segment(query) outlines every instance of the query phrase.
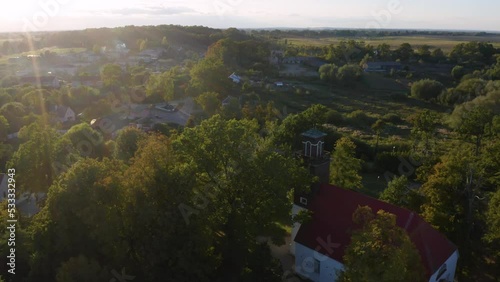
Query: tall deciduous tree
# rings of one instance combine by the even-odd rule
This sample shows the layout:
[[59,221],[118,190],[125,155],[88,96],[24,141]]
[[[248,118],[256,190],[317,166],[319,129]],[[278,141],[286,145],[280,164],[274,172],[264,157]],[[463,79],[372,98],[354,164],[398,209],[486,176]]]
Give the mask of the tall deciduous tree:
[[487,135],[492,123],[493,115],[489,109],[480,106],[476,106],[469,110],[465,110],[460,118],[456,127],[457,132],[463,136],[468,139],[472,139],[475,145],[475,153],[477,157],[479,155],[483,139]]
[[16,174],[19,190],[27,192],[47,192],[55,177],[53,166],[53,161],[54,145],[58,134],[51,128],[39,122],[35,122],[29,126],[23,127],[19,134],[19,138],[26,141],[21,144],[8,163],[8,167],[12,167],[16,169]]
[[348,189],[354,189],[361,188],[362,184],[361,183],[362,178],[359,174],[361,167],[361,161],[355,157],[355,152],[356,146],[348,137],[342,137],[335,143],[335,150],[332,156],[332,160],[330,168],[330,182],[343,188]]
[[219,110],[221,106],[221,102],[219,98],[219,94],[215,92],[204,92],[194,100],[202,107],[202,109],[210,116],[214,114]]
[[426,199],[425,203],[422,206],[422,214],[426,221],[430,223],[444,233],[455,242],[464,242],[467,235],[467,231],[472,223],[468,215],[473,215],[474,208],[468,200],[474,199],[478,192],[475,186],[470,186],[471,191],[467,189],[467,184],[466,180],[470,180],[470,167],[476,166],[470,145],[464,145],[455,148],[441,158],[441,161],[434,166],[427,180],[423,185],[421,190]]
[[410,183],[405,175],[399,177],[394,179],[388,183],[388,187],[381,193],[380,198],[382,200],[400,207],[405,207],[415,211],[419,211],[420,206],[422,203],[422,197],[415,191],[409,188]]
[[67,261],[61,264],[61,265],[58,269],[56,277],[56,282],[108,282],[112,274],[107,269],[102,269],[98,262],[93,259],[89,259],[82,255],[79,256],[71,258]]
[[225,66],[222,61],[212,58],[205,58],[199,62],[191,69],[190,74],[191,77],[190,86],[196,93],[210,92],[211,91],[216,92],[224,96],[230,94],[229,91],[232,83],[228,77],[230,73]]
[[116,139],[116,143],[113,154],[115,158],[120,159],[126,161],[133,157],[138,148],[138,144],[145,138],[146,138],[146,134],[142,131],[134,127],[127,127],[119,132]]
[[374,214],[370,207],[364,206],[357,209],[353,215],[353,221],[360,226],[360,229],[354,231],[352,236],[350,245],[346,247],[346,252],[344,256],[344,270],[340,276],[340,281],[410,281],[425,281],[423,274],[425,271],[419,254],[405,230],[396,225],[396,215],[381,210]]
[[411,95],[412,97],[424,100],[429,100],[438,98],[438,97],[444,89],[445,89],[443,84],[437,81],[428,79],[424,79],[413,83],[411,89]]
[[132,163],[126,171],[127,178],[123,180],[124,201],[120,204],[123,214],[123,228],[120,232],[126,240],[129,255],[128,260],[133,266],[130,272],[146,281],[153,281],[161,278],[176,281],[209,281],[213,280],[214,271],[219,265],[219,260],[213,253],[211,246],[215,245],[216,233],[211,231],[206,211],[201,209],[205,204],[205,191],[196,191],[195,167],[189,164],[181,162],[170,140],[161,135],[150,135],[140,143]]
[[489,203],[489,208],[487,214],[487,221],[489,229],[489,232],[486,238],[500,240],[500,189],[498,189],[492,196]]
[[371,126],[372,130],[374,130],[376,134],[376,140],[375,151],[375,155],[377,154],[378,150],[379,141],[380,135],[383,130],[385,126],[385,122],[383,120],[379,119]]
[[421,147],[424,156],[428,156],[432,153],[433,145],[432,141],[434,140],[439,122],[439,117],[436,113],[426,110],[418,114],[414,115],[410,118],[412,125],[411,132],[412,136],[415,141],[414,145],[414,149]]
[[111,87],[121,86],[120,85],[122,74],[122,70],[120,65],[114,64],[108,64],[103,67],[103,68],[101,72],[101,78],[103,82],[104,86]]
[[288,216],[293,188],[302,190],[310,184],[310,177],[305,169],[295,160],[287,155],[279,154],[269,141],[259,136],[258,131],[259,127],[256,121],[242,120],[225,120],[217,115],[203,122],[198,127],[186,129],[176,142],[176,149],[187,163],[194,168],[194,174],[200,187],[200,195],[208,203],[202,212],[209,223],[211,232],[221,234],[215,247],[221,258],[221,269],[225,281],[239,276],[247,263],[247,251],[256,248],[255,238],[260,235],[270,235],[276,228],[275,222]]
[[44,208],[35,216],[32,231],[34,247],[30,277],[45,281],[54,281],[57,268],[72,257],[83,255],[90,259],[102,260],[111,265],[115,263],[122,265],[126,262],[125,258],[127,250],[126,242],[121,236],[122,217],[119,208],[123,199],[119,183],[123,178],[124,167],[121,162],[107,159],[101,162],[93,159],[83,159],[74,165],[51,187]]

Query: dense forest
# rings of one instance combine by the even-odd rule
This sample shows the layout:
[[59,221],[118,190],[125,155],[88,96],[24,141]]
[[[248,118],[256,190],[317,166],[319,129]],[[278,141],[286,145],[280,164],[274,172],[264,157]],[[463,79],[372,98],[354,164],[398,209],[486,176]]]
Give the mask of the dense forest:
[[[280,261],[272,256],[269,245],[283,245],[294,221],[290,215],[294,193],[308,191],[316,180],[295,153],[302,148],[301,133],[313,127],[326,133],[326,150],[332,152],[331,184],[354,190],[418,213],[458,247],[460,254],[456,276],[457,281],[495,281],[500,275],[500,49],[485,41],[460,42],[448,51],[438,46],[382,43],[374,47],[362,38],[393,36],[463,36],[463,33],[413,31],[313,30],[245,30],[165,25],[156,26],[91,29],[79,31],[4,35],[0,50],[0,170],[15,182],[16,195],[33,194],[39,212],[32,216],[16,211],[15,274],[1,273],[0,281],[115,281],[113,277],[133,277],[134,281],[284,281]],[[52,70],[53,66],[68,65],[72,57],[83,60],[78,51],[97,60],[77,66],[74,74],[63,74],[58,88],[29,83],[16,73],[26,67]],[[137,112],[154,112],[156,105],[172,104],[179,117],[192,105],[185,122],[161,121],[162,114],[150,114],[145,118],[131,117],[135,108],[145,109]],[[385,236],[398,236],[408,252],[413,251],[407,238],[383,220],[391,215],[380,214],[366,229],[379,228]],[[286,58],[321,60],[321,66],[306,62],[299,65],[316,76],[284,75]],[[322,46],[291,43],[289,38],[338,37],[340,42]],[[1,229],[0,263],[7,266],[12,246],[5,244],[11,235],[8,229]],[[392,61],[399,66],[380,73],[365,72],[367,64]],[[352,263],[341,277],[345,281],[352,281],[368,265]],[[57,121],[57,108],[72,108],[75,120]],[[120,44],[126,45],[129,57],[113,58],[107,55]],[[0,220],[7,223],[10,213],[6,198],[0,210]],[[376,235],[361,232],[353,234],[353,242],[374,239]],[[155,66],[144,54],[149,50],[162,50]],[[145,57],[136,64],[120,64],[133,55]],[[81,82],[96,76],[101,85],[85,85]],[[361,259],[354,246],[347,262]],[[413,277],[417,267],[400,277]],[[485,32],[465,36],[490,36]],[[227,78],[237,73],[238,81]],[[393,247],[390,254],[401,253]]]

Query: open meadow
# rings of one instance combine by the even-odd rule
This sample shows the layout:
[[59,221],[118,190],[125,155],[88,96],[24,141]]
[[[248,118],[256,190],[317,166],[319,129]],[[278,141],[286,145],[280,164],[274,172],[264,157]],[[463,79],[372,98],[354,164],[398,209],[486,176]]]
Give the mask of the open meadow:
[[499,35],[483,36],[475,36],[471,35],[467,36],[440,36],[436,35],[420,36],[396,36],[374,37],[334,37],[316,38],[294,37],[286,38],[289,44],[299,45],[320,46],[326,46],[332,44],[336,44],[344,40],[350,40],[365,41],[365,43],[375,46],[384,43],[389,44],[392,48],[396,48],[403,43],[408,43],[414,46],[428,45],[432,48],[440,48],[444,51],[448,52],[457,44],[473,41],[487,42],[493,44],[496,48],[500,47],[500,33]]

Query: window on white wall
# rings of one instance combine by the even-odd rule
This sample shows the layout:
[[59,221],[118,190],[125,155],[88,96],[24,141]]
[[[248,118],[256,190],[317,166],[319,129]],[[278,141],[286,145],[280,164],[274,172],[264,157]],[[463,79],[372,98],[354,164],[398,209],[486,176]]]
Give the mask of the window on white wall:
[[436,281],[448,281],[445,279],[440,279],[443,275],[444,274],[446,273],[447,269],[447,267],[445,263],[439,270],[438,275],[437,273]]
[[314,272],[316,273],[320,273],[320,261],[316,259],[314,259]]

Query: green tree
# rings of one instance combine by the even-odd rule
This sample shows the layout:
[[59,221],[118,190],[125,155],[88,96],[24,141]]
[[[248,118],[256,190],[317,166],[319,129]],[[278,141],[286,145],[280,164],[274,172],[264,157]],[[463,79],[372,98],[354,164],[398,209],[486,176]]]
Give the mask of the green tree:
[[452,77],[457,81],[461,81],[459,80],[465,75],[465,71],[463,66],[457,65],[452,69],[451,73]]
[[139,46],[139,51],[143,51],[149,48],[149,43],[148,39],[144,39],[146,40],[141,40]]
[[340,273],[339,281],[425,281],[424,276],[425,271],[421,261],[420,255],[404,229],[396,225],[396,215],[380,210],[375,215],[370,207],[364,206],[357,209],[353,215],[353,221],[361,227],[353,232],[351,239],[351,243],[347,246],[344,257],[344,271]]
[[146,138],[146,134],[142,131],[134,127],[126,127],[124,130],[120,130],[116,138],[116,143],[113,154],[115,158],[120,159],[126,161],[130,160],[134,155],[138,148],[138,144],[144,139]]
[[409,187],[410,183],[407,178],[407,177],[403,175],[390,181],[386,189],[381,193],[379,198],[384,201],[393,204],[397,206],[404,207],[415,211],[419,211],[423,199],[417,192]]
[[444,89],[444,85],[437,81],[428,79],[424,79],[413,83],[411,87],[411,96],[418,99],[427,100],[436,99],[441,93]]
[[[211,227],[208,215],[209,205],[202,211],[207,191],[196,190],[195,167],[189,163],[182,162],[180,158],[185,154],[177,154],[170,139],[161,135],[149,135],[140,143],[135,155],[125,173],[127,177],[123,180],[122,190],[124,194],[124,198],[120,205],[122,212],[123,228],[120,232],[126,240],[129,254],[130,273],[134,273],[142,281],[153,281],[161,277],[166,277],[173,281],[213,281],[214,270],[219,266],[219,261],[211,247],[215,245],[216,234]],[[203,216],[197,216],[199,212],[203,212]],[[183,216],[188,216],[187,222]]]
[[361,182],[362,178],[359,174],[361,167],[361,161],[355,157],[355,152],[356,146],[348,137],[342,137],[335,143],[335,150],[332,156],[332,160],[330,168],[330,182],[340,187],[347,189],[358,189],[362,187]]
[[[121,162],[107,159],[101,162],[87,158],[76,163],[51,187],[44,207],[35,217],[31,227],[34,249],[31,262],[32,268],[30,273],[31,281],[55,281],[56,271],[61,264],[66,262],[66,273],[71,270],[79,272],[73,264],[79,261],[67,262],[70,258],[83,255],[91,260],[97,258],[111,265],[117,264],[127,266],[125,259],[128,247],[122,236],[121,228],[123,219],[120,209],[123,199],[120,183],[123,178],[124,167]],[[92,269],[81,269],[81,271],[90,271]],[[71,275],[78,275],[70,271]]]
[[317,104],[311,106],[303,112],[296,114],[291,114],[286,117],[276,130],[272,132],[275,144],[285,144],[293,147],[294,148],[300,148],[302,145],[302,140],[300,136],[302,133],[313,127],[321,127],[326,121],[326,114],[328,110],[324,105]]
[[195,93],[212,92],[216,92],[224,96],[229,95],[229,91],[231,88],[231,83],[232,83],[228,77],[230,73],[225,66],[222,61],[212,58],[206,58],[197,63],[191,70],[190,73],[191,79],[190,83],[190,87],[194,90]]
[[105,87],[117,87],[121,85],[122,71],[121,66],[116,64],[106,64],[103,68],[101,72],[101,78]]
[[353,85],[361,78],[362,74],[362,70],[358,65],[354,65],[350,64],[349,65],[345,65],[339,68],[337,74],[337,79],[341,84],[346,85],[352,86]]
[[424,60],[422,61],[427,62],[430,60],[431,56],[430,46],[425,44],[419,46],[416,51],[416,54],[420,60]]
[[371,127],[374,132],[375,130],[376,136],[375,154],[376,155],[378,151],[378,149],[380,135],[386,125],[384,121],[380,119],[378,119]]
[[4,142],[7,140],[7,136],[9,131],[9,124],[6,118],[0,115],[0,142]]
[[[487,233],[485,234],[485,238],[487,242],[493,245],[493,247],[497,247],[500,245],[500,189],[496,189],[498,190],[494,193],[493,193],[491,198],[488,204],[488,209],[486,213],[486,217]],[[496,248],[496,252],[495,255],[500,258],[500,252],[498,248]]]
[[92,52],[97,55],[101,54],[101,46],[100,46],[96,44],[95,44],[92,49]]
[[320,79],[328,82],[332,85],[334,85],[337,80],[337,76],[338,68],[335,64],[324,64],[326,65],[322,65],[319,69]]
[[67,261],[63,263],[58,269],[56,277],[56,282],[108,282],[111,275],[107,270],[101,268],[98,262],[92,259],[87,259],[85,256],[81,255],[80,256],[71,258]]
[[493,193],[488,205],[488,211],[486,217],[488,225],[489,231],[486,238],[491,239],[500,240],[500,189],[496,189],[498,190],[494,193]]
[[411,131],[412,137],[415,141],[414,146],[415,149],[419,147],[420,143],[422,144],[422,149],[424,156],[428,156],[432,153],[433,145],[431,142],[433,141],[437,132],[437,128],[439,124],[439,117],[436,113],[429,110],[425,110],[420,113],[414,115],[409,118],[410,122],[412,123],[412,127]]
[[468,223],[467,214],[472,211],[473,206],[469,206],[469,199],[475,199],[475,196],[481,196],[477,190],[471,190],[476,186],[469,186],[470,190],[468,189],[466,181],[470,176],[470,168],[475,166],[470,146],[463,145],[458,146],[442,157],[440,161],[433,167],[427,180],[422,186],[421,190],[426,200],[422,206],[422,215],[425,220],[444,233],[454,242],[462,244],[466,242]]
[[198,96],[195,100],[202,108],[207,114],[211,116],[215,114],[220,108],[221,106],[221,102],[218,97],[219,97],[219,94],[215,92],[205,92]]
[[446,58],[445,54],[444,53],[441,48],[437,48],[433,50],[431,55],[433,62],[435,62],[437,63],[445,60]]
[[182,75],[179,68],[173,68],[168,71],[161,74],[155,75],[151,75],[148,80],[146,86],[146,96],[151,97],[155,99],[162,99],[166,101],[170,101],[179,95],[181,90],[179,89],[183,79]]
[[75,149],[79,152],[80,156],[85,157],[97,158],[101,158],[105,155],[104,139],[103,135],[98,131],[94,129],[87,123],[81,123],[71,127],[63,136],[62,138],[68,138],[71,142]]
[[396,58],[402,61],[403,62],[407,62],[413,57],[414,53],[414,51],[412,47],[409,43],[404,43],[400,45],[394,52],[396,54]]
[[475,145],[475,152],[476,156],[479,156],[480,151],[483,140],[486,134],[487,136],[493,120],[493,114],[487,108],[476,106],[471,109],[464,111],[456,127],[457,132],[467,139],[472,139]]
[[26,114],[27,113],[26,109],[24,105],[18,102],[10,102],[3,105],[0,109],[0,115],[5,117],[7,120],[10,126],[10,132],[15,132],[19,131],[21,127],[25,125],[23,118]]
[[16,170],[16,181],[20,190],[30,192],[47,192],[50,186],[55,178],[53,164],[54,144],[58,134],[53,129],[46,125],[36,122],[24,128],[19,132],[19,138],[25,141],[21,144],[8,163],[8,167],[14,167]]
[[388,61],[392,59],[392,54],[391,47],[390,45],[386,43],[381,43],[383,44],[379,44],[377,48],[377,57],[382,61]]
[[166,37],[164,36],[162,40],[161,45],[165,47],[168,46],[168,41]]
[[289,215],[289,204],[293,189],[305,190],[310,183],[310,177],[305,169],[295,160],[287,154],[279,154],[271,143],[258,134],[259,127],[256,121],[242,120],[225,120],[216,115],[194,128],[187,128],[176,142],[178,152],[194,169],[193,175],[202,186],[201,193],[209,204],[203,211],[204,219],[210,223],[212,231],[222,235],[215,248],[221,257],[221,270],[224,270],[224,280],[240,276],[246,264],[247,252],[256,248],[255,237],[261,235],[273,235],[277,239],[282,237],[283,233],[276,234],[271,231],[276,230],[276,221]]

